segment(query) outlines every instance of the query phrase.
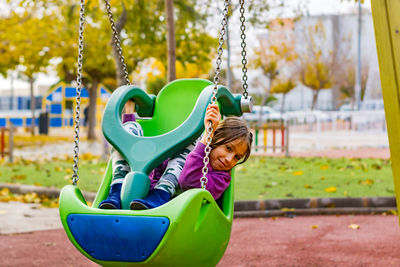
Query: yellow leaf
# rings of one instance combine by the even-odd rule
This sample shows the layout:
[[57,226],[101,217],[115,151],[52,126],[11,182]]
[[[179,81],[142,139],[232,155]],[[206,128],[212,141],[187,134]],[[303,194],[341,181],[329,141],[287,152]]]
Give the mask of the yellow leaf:
[[370,179],[367,179],[363,181],[359,181],[359,184],[367,185],[371,185],[374,184],[374,180]]
[[303,171],[297,171],[292,173],[294,174],[292,175],[296,176],[303,175]]
[[349,194],[347,193],[349,192],[345,191],[344,190],[343,195],[347,196]]
[[323,180],[327,179],[323,176],[319,179]]
[[333,193],[337,191],[336,187],[327,187],[329,188],[325,188],[325,192],[332,193]]
[[11,177],[12,179],[21,180],[25,180],[26,179],[26,175],[15,175]]
[[351,229],[355,230],[356,229],[360,229],[360,226],[356,224],[350,224],[348,227]]
[[2,188],[0,191],[0,196],[5,196],[9,195],[10,192],[8,188]]
[[311,185],[306,184],[305,183],[304,188],[309,189],[313,188],[312,187]]
[[62,170],[62,168],[58,166],[56,166],[55,169],[56,172],[61,172]]
[[283,212],[287,212],[294,211],[296,210],[293,208],[281,208],[282,213]]
[[325,170],[329,169],[329,166],[327,165],[322,165],[324,166],[320,166],[320,170]]
[[319,227],[316,225],[312,225],[311,228],[313,229],[317,229]]

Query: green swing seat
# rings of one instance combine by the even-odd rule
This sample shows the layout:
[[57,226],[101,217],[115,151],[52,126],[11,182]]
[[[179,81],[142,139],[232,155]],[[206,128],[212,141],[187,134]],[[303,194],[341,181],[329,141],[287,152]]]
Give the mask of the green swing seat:
[[[135,265],[158,266],[215,266],[223,255],[229,241],[233,216],[233,171],[231,184],[221,197],[218,205],[209,192],[203,189],[192,189],[184,192],[164,205],[154,209],[139,211],[129,210],[129,203],[133,198],[146,196],[149,188],[149,180],[147,176],[151,170],[167,158],[186,146],[200,136],[204,129],[203,123],[205,110],[212,97],[213,84],[209,81],[200,79],[180,79],[172,82],[165,86],[156,97],[147,95],[144,91],[133,86],[122,86],[113,93],[105,109],[102,124],[104,136],[127,160],[132,170],[125,179],[121,194],[123,210],[105,210],[96,208],[102,200],[107,197],[112,176],[111,161],[109,163],[99,190],[93,203],[93,207],[88,206],[80,190],[74,185],[64,186],[60,196],[60,217],[65,230],[70,240],[81,253],[91,260],[103,266],[130,266]],[[137,120],[143,127],[144,137],[133,136],[123,129],[121,121],[121,112],[128,99],[134,99],[138,113],[143,119]],[[216,97],[223,115],[234,115],[238,116],[242,114],[240,105],[241,95],[232,95],[225,87],[220,86]]]

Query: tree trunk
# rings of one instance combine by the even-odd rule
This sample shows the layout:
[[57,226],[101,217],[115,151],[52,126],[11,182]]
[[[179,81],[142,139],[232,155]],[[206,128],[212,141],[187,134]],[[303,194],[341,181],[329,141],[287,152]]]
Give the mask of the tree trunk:
[[313,90],[313,96],[311,110],[314,110],[317,104],[318,96],[320,90]]
[[34,87],[33,89],[34,83],[34,79],[32,76],[30,79],[29,77],[30,89],[30,97],[31,115],[31,128],[30,126],[31,135],[34,136],[35,134],[35,105],[36,107],[34,92]]
[[97,89],[99,82],[97,78],[93,78],[92,84],[90,88],[89,89],[89,98],[88,117],[88,121],[87,123],[88,127],[88,131],[87,136],[88,140],[95,140],[96,138],[96,130],[95,132],[96,126],[96,106],[98,90]]
[[[111,46],[112,44],[112,53],[113,57],[116,67],[116,75],[117,83],[118,87],[126,84],[125,73],[125,71],[122,63],[120,59],[120,57],[115,41],[114,35],[112,35]],[[127,13],[124,5],[121,6],[123,6],[123,10],[121,15],[118,20],[115,27],[116,27],[116,31],[119,39],[121,39],[120,34],[127,20]]]
[[282,99],[281,110],[280,109],[281,116],[281,118],[284,112],[285,106],[286,93],[283,93]]
[[175,38],[174,17],[174,13],[173,0],[165,0],[166,15],[167,25],[167,46],[168,64],[167,68],[168,72],[168,76],[167,77],[169,82],[175,80],[176,78],[176,43]]

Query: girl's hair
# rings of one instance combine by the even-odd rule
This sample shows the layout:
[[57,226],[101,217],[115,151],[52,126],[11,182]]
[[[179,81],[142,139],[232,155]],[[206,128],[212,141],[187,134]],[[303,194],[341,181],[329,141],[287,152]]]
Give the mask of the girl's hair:
[[237,117],[227,117],[221,122],[219,124],[214,133],[214,136],[210,145],[212,149],[213,148],[223,145],[238,139],[243,139],[247,145],[247,149],[242,161],[237,164],[243,163],[249,158],[251,151],[251,146],[253,138],[253,135],[247,125],[245,121]]

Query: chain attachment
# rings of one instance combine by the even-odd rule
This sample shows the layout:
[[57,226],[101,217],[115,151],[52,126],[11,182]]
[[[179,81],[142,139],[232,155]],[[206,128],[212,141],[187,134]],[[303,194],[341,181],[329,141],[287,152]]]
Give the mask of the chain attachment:
[[130,84],[128,71],[127,70],[127,66],[122,52],[121,41],[118,36],[118,35],[113,17],[112,11],[111,10],[111,6],[109,2],[109,0],[104,0],[106,7],[111,27],[112,33],[112,39],[114,40],[114,44],[116,45],[117,50],[124,74],[125,84],[128,85]]
[[78,55],[77,77],[76,82],[77,80],[76,95],[75,119],[74,138],[74,148],[73,167],[72,184],[76,186],[79,179],[78,172],[79,150],[79,141],[80,119],[80,105],[81,101],[82,79],[82,68],[83,60],[84,38],[83,34],[84,30],[85,18],[84,16],[85,12],[85,1],[81,0],[80,3],[79,29]]
[[[227,29],[228,16],[228,12],[230,4],[230,0],[224,0],[223,18],[221,23],[222,27],[219,34],[219,45],[217,51],[216,67],[215,71],[213,92],[211,100],[211,104],[215,104],[217,99],[216,97],[218,90],[219,79],[220,71],[220,66],[222,62],[223,46]],[[213,127],[210,121],[206,129],[206,136],[207,134],[206,140],[205,155],[203,159],[204,167],[202,168],[202,172],[203,176],[200,179],[202,189],[205,189],[207,184],[208,180],[206,176],[208,172],[209,155],[211,151],[211,147],[210,147],[212,140]]]
[[242,66],[243,64],[242,71],[243,75],[242,76],[243,83],[242,85],[244,92],[243,90],[243,95],[246,100],[248,97],[248,91],[247,93],[248,86],[247,82],[248,78],[247,73],[247,66],[246,68],[247,63],[246,54],[247,56],[246,49],[246,36],[245,32],[246,28],[245,23],[245,17],[244,12],[245,14],[244,0],[239,0],[240,6],[240,20],[241,24],[240,28],[241,32],[241,36],[240,34],[242,40],[241,45],[242,49],[241,53],[242,57]]

